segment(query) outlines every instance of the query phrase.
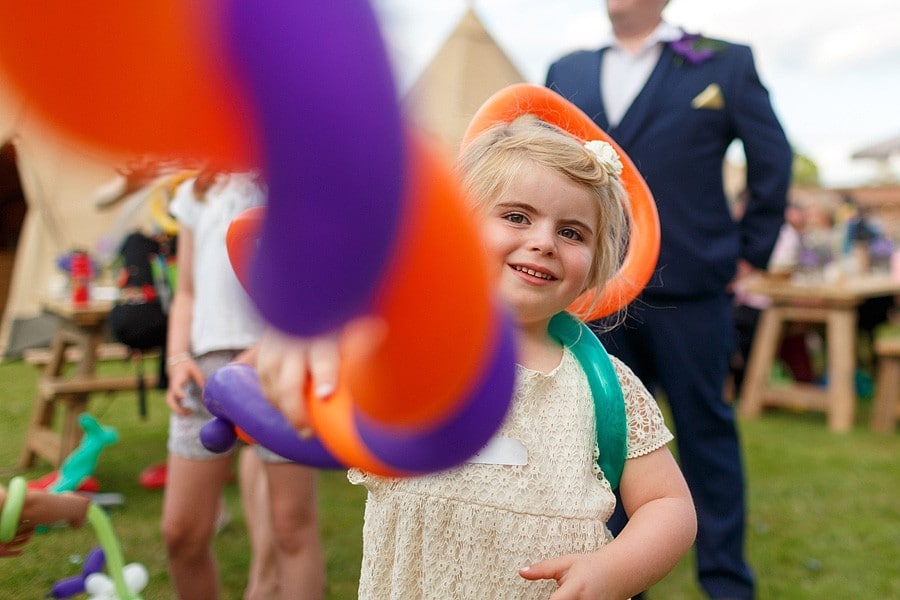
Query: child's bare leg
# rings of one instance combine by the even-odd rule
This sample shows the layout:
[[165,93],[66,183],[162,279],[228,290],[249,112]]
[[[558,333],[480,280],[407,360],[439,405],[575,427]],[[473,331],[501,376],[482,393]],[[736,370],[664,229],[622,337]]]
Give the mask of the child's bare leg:
[[319,600],[324,596],[325,582],[325,569],[317,516],[317,496],[316,492],[317,470],[292,463],[267,463],[267,471],[272,510],[272,519],[279,564],[279,591],[282,599],[295,598],[300,594],[310,600]]
[[232,457],[228,456],[207,460],[194,460],[170,454],[168,461],[167,478],[164,498],[162,530],[167,552],[170,575],[178,596],[182,600],[213,600],[218,597],[218,575],[211,544],[222,488],[229,475]]
[[244,600],[263,600],[277,598],[278,590],[278,569],[271,515],[267,478],[263,463],[253,448],[245,447],[240,451],[239,462],[239,479],[242,502],[251,548],[251,561],[248,576],[248,584],[244,596]]

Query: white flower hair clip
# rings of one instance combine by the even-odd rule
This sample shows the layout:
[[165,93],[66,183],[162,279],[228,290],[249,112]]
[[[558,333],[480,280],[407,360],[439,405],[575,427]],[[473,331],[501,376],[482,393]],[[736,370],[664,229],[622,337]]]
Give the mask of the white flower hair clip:
[[606,173],[617,178],[620,176],[623,169],[623,165],[618,154],[611,144],[605,141],[599,140],[592,140],[585,143],[584,147],[592,156]]

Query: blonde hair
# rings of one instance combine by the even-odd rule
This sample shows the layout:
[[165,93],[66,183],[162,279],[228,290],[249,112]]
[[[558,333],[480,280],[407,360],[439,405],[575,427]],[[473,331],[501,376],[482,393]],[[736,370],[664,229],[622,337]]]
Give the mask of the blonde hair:
[[507,124],[499,124],[483,132],[466,147],[459,159],[457,167],[465,191],[476,211],[483,213],[495,205],[524,168],[535,165],[557,171],[588,190],[597,199],[598,213],[593,260],[589,285],[594,291],[592,306],[580,307],[579,312],[589,313],[606,285],[613,277],[622,263],[627,245],[628,219],[628,199],[619,177],[613,174],[586,149],[581,141],[556,126],[544,122],[532,115],[524,115]]

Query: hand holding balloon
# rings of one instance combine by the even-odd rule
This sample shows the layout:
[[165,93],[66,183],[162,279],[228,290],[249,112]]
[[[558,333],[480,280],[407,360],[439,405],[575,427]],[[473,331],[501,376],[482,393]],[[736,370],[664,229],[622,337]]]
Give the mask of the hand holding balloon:
[[337,335],[329,335],[311,339],[296,337],[269,329],[263,335],[258,345],[257,356],[257,369],[262,393],[285,417],[290,424],[299,432],[311,431],[311,426],[302,395],[302,390],[308,385],[316,400],[324,400],[333,393],[337,385],[339,358]]
[[[239,433],[261,444],[281,456],[300,463],[321,468],[338,468],[343,465],[315,438],[301,438],[278,410],[267,402],[261,391],[255,370],[250,365],[233,363],[218,370],[210,377],[204,390],[204,403],[214,418],[201,428],[200,437],[205,447],[213,452],[223,452],[232,447]],[[241,428],[237,431],[236,424]]]
[[358,409],[348,389],[346,378],[341,379],[333,396],[323,402],[307,399],[306,406],[315,429],[322,438],[301,438],[283,416],[263,398],[255,371],[247,365],[232,364],[218,370],[208,379],[204,394],[204,403],[216,418],[201,429],[201,440],[209,450],[222,452],[236,441],[235,424],[249,437],[285,458],[320,468],[358,467],[375,474],[387,476],[404,476],[438,471],[460,464],[484,446],[499,426],[509,407],[514,374],[511,358],[515,353],[510,321],[502,315],[495,327],[495,344],[484,367],[468,393],[459,399],[459,407],[449,418],[432,426],[411,428],[375,421]]
[[295,337],[272,329],[266,330],[257,346],[256,366],[262,393],[285,417],[288,421],[303,437],[311,434],[311,423],[302,391],[308,388],[309,402],[325,401],[337,390],[340,365],[340,347],[351,348],[350,352],[363,356],[375,352],[385,335],[385,324],[380,319],[362,318],[347,323],[340,334],[326,334],[312,338]]

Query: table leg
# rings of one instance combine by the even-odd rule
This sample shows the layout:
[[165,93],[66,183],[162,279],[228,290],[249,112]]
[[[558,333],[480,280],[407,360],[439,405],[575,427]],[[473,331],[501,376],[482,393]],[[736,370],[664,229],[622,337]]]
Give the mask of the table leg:
[[763,402],[771,371],[777,352],[783,326],[783,321],[780,311],[777,307],[770,307],[762,312],[754,337],[744,382],[741,390],[740,401],[740,414],[745,417],[752,418],[758,417],[762,409]]
[[27,469],[33,467],[37,454],[36,450],[37,438],[41,431],[48,430],[52,425],[54,405],[52,399],[48,399],[38,396],[35,400],[32,412],[32,416],[26,434],[26,439],[19,459],[18,466],[21,469]]
[[829,311],[827,327],[828,381],[828,425],[831,430],[838,432],[847,432],[853,427],[856,398],[855,388],[856,344],[856,332],[857,320],[855,308],[836,308]]
[[898,395],[900,395],[900,357],[889,355],[880,355],[876,385],[876,392],[871,415],[871,429],[876,432],[889,433],[895,431],[898,412]]
[[[47,397],[39,391],[35,399],[31,417],[19,461],[18,465],[20,469],[27,469],[32,467],[38,455],[49,452],[56,454],[55,448],[49,448],[48,438],[46,434],[52,432],[55,401],[55,397]],[[41,378],[54,378],[61,376],[65,363],[65,351],[71,344],[61,327],[55,335],[51,344],[51,357],[41,373]]]
[[74,372],[80,375],[90,375],[94,373],[96,369],[98,350],[105,337],[105,328],[100,328],[96,327],[87,329],[79,329],[75,327],[70,327],[66,332],[71,344],[81,349],[81,359],[75,366]]

